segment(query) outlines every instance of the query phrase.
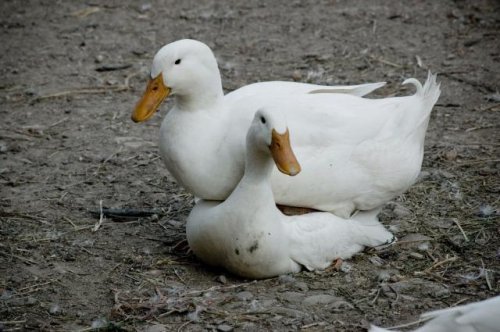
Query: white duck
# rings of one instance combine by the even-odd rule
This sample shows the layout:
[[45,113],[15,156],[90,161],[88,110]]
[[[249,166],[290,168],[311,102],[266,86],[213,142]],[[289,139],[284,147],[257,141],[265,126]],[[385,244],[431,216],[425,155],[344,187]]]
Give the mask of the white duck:
[[279,113],[261,110],[256,113],[246,138],[246,155],[244,176],[229,197],[223,202],[200,200],[192,210],[187,220],[186,232],[189,246],[200,259],[209,264],[223,267],[240,276],[252,278],[264,278],[299,271],[304,267],[310,270],[327,268],[334,260],[348,258],[360,251],[366,246],[375,246],[392,242],[395,238],[379,222],[376,216],[377,211],[360,212],[350,220],[341,218],[327,212],[321,212],[292,216],[284,216],[276,207],[270,183],[271,176],[275,162],[281,172],[292,176],[300,173],[300,167],[290,146],[289,133],[284,119],[279,117]]
[[135,108],[132,119],[137,122],[150,118],[169,93],[176,96],[176,103],[164,118],[160,131],[160,153],[169,171],[182,186],[199,198],[210,200],[225,200],[243,175],[244,163],[245,134],[256,110],[262,107],[272,110],[286,109],[289,127],[294,133],[295,150],[304,167],[304,172],[293,179],[275,171],[272,177],[273,192],[277,203],[332,212],[347,219],[355,210],[372,210],[404,192],[414,181],[419,173],[423,156],[423,143],[431,110],[441,92],[434,76],[430,75],[423,88],[416,79],[409,79],[403,83],[413,83],[418,91],[412,96],[371,100],[358,97],[384,85],[378,83],[347,87],[333,87],[287,82],[256,83],[243,87],[224,96],[218,67],[212,51],[203,43],[192,40],[180,40],[164,46],[154,57],[150,81],[144,95]]
[[[500,332],[500,295],[486,300],[450,308],[433,311],[422,314],[421,318],[430,320],[421,327],[413,331],[416,332],[440,332],[444,331],[463,332]],[[382,332],[395,331],[372,326],[368,332]]]

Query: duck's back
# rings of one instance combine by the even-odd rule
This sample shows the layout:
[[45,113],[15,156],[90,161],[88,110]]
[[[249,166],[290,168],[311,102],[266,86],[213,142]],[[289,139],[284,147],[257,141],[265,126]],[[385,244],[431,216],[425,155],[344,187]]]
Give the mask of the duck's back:
[[430,76],[424,87],[419,87],[416,94],[410,96],[379,99],[374,100],[346,95],[308,95],[275,103],[276,110],[283,109],[288,118],[289,127],[295,134],[291,139],[298,159],[302,165],[303,172],[295,177],[288,178],[277,172],[273,174],[272,183],[276,201],[280,204],[309,207],[332,212],[347,219],[354,210],[370,210],[380,206],[406,190],[415,180],[420,172],[423,156],[424,139],[431,110],[439,95],[439,87],[435,81],[435,76]]

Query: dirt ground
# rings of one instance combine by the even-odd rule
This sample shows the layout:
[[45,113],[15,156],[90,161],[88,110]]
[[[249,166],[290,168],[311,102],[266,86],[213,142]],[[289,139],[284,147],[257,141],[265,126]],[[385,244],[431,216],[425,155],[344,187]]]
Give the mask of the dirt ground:
[[[0,100],[0,331],[38,330],[45,331],[87,331],[93,329],[135,331],[196,331],[329,330],[364,331],[370,322],[390,327],[415,321],[422,312],[488,298],[500,292],[499,158],[500,6],[498,1],[334,1],[155,1],[6,1],[0,1]],[[428,69],[439,73],[443,92],[433,112],[426,141],[424,165],[418,182],[404,195],[387,205],[380,219],[401,241],[385,250],[367,250],[343,264],[341,271],[307,272],[260,281],[244,280],[204,265],[178,245],[184,238],[185,222],[194,198],[177,185],[159,159],[157,142],[159,126],[169,104],[148,123],[133,124],[129,116],[145,85],[152,57],[163,44],[186,37],[200,40],[212,47],[218,59],[226,92],[255,81],[296,80],[321,84],[345,84],[380,81],[389,83],[373,97],[412,93],[399,84],[408,76],[424,80]],[[104,207],[155,209],[155,216],[118,220],[106,218],[97,232],[92,229],[100,219],[88,211],[99,209],[101,200]]]

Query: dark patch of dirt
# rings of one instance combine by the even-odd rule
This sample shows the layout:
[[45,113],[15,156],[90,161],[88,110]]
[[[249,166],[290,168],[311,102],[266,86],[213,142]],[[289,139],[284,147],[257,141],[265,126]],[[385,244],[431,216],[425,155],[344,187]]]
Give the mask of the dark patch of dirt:
[[[300,1],[149,1],[67,2],[69,1],[1,1],[0,6],[0,115],[0,235],[0,329],[7,331],[27,329],[59,331],[99,328],[154,331],[169,330],[342,330],[363,330],[371,322],[387,327],[415,320],[424,311],[487,298],[499,293],[499,155],[500,9],[497,1],[316,1],[312,4]],[[131,110],[144,89],[152,57],[164,43],[188,37],[206,42],[217,54],[227,92],[254,81],[295,79],[322,84],[346,84],[386,80],[389,84],[378,95],[407,94],[400,84],[405,77],[424,79],[428,68],[439,73],[443,92],[430,120],[423,171],[418,183],[383,210],[383,221],[400,238],[400,243],[381,251],[368,250],[343,265],[343,271],[307,272],[261,281],[241,280],[221,270],[210,269],[182,250],[185,220],[194,200],[178,186],[164,168],[156,150],[161,114],[141,125],[130,122]],[[98,219],[87,211],[98,209],[100,200],[105,207],[160,208],[158,215],[118,222],[106,218],[97,232],[92,230]]]

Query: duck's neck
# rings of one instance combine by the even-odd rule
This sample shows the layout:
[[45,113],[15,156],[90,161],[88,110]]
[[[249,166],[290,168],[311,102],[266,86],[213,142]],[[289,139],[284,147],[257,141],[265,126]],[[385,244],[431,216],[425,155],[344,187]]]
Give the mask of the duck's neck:
[[246,185],[252,185],[257,191],[272,195],[271,184],[270,185],[271,176],[274,166],[274,161],[270,156],[265,154],[265,153],[247,145],[245,164],[245,172],[241,182]]
[[191,85],[186,91],[179,91],[176,96],[177,107],[184,111],[194,111],[202,109],[209,109],[215,107],[222,102],[224,96],[219,70],[211,72],[207,71],[205,74],[201,73],[197,79],[196,84]]

